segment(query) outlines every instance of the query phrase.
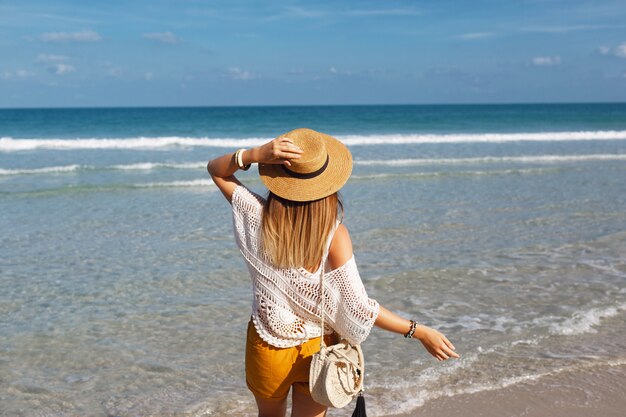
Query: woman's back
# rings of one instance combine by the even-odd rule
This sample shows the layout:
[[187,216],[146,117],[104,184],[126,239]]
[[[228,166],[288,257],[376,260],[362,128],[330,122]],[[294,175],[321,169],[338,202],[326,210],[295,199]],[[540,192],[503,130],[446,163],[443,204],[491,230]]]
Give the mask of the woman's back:
[[[271,345],[279,347],[296,346],[321,335],[319,302],[321,265],[316,272],[310,272],[303,267],[293,268],[276,268],[262,246],[262,216],[265,200],[242,185],[238,185],[232,195],[233,222],[236,241],[249,270],[253,286],[252,320],[260,336]],[[352,254],[346,259],[346,253],[340,253],[339,249],[351,246],[346,240],[345,226],[340,234],[344,241],[335,245],[331,262],[326,262],[333,237],[339,222],[323,245],[324,280],[327,297],[324,313],[329,325],[327,332],[337,331],[341,336],[354,343],[360,343],[367,337],[377,315],[378,303],[374,300],[369,299],[363,286]],[[342,259],[343,263],[338,266],[337,261]]]

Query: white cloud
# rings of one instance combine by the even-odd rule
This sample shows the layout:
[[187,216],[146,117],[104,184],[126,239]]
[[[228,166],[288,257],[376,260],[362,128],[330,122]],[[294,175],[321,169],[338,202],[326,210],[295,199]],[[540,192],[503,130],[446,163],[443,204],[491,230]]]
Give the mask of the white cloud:
[[50,32],[44,33],[40,35],[39,39],[45,42],[92,42],[99,41],[103,38],[96,32],[91,30],[84,30],[79,32]]
[[482,39],[493,36],[495,34],[492,32],[473,32],[471,33],[467,33],[457,36],[458,39],[467,40],[473,40]]
[[68,56],[51,54],[39,54],[35,61],[35,62],[40,63],[60,62],[68,60],[69,58]]
[[75,67],[72,65],[61,63],[58,63],[50,65],[46,68],[50,71],[58,75],[62,75],[73,72],[75,71]]
[[[333,66],[331,66],[328,70],[328,72],[334,76],[351,76],[355,75],[354,71],[338,69],[337,67]],[[321,73],[323,74],[317,74],[322,76],[323,78],[326,74]]]
[[20,70],[16,70],[15,73],[18,78],[26,78],[31,76],[35,74],[27,70],[19,69]]
[[394,8],[372,9],[338,10],[334,10],[330,9],[322,10],[307,9],[302,7],[293,6],[285,8],[283,12],[266,18],[265,20],[270,20],[297,18],[316,19],[331,17],[367,17],[390,16],[412,16],[421,15],[422,12],[413,8]]
[[102,66],[106,71],[109,75],[115,78],[121,78],[123,74],[123,72],[122,68],[116,66],[112,63],[108,61],[104,61],[106,62],[103,62]]
[[181,40],[176,35],[171,32],[156,32],[152,33],[145,33],[141,36],[146,39],[153,40],[163,43],[168,44],[172,44],[179,43]]
[[252,72],[248,71],[241,70],[240,68],[236,67],[230,67],[228,70],[228,74],[231,79],[240,80],[250,80],[254,79],[259,78],[258,75]]
[[556,25],[552,26],[540,26],[524,27],[518,30],[525,32],[546,33],[566,33],[574,31],[599,30],[607,29],[612,28],[620,28],[624,26],[597,25]]
[[17,69],[19,70],[11,71],[6,71],[0,72],[0,79],[10,80],[11,79],[24,79],[30,77],[34,75],[34,73],[27,70],[21,69]]
[[390,9],[370,9],[354,10],[346,12],[347,15],[352,16],[403,16],[420,15],[423,13],[414,9],[406,8],[408,9],[396,8],[392,8]]
[[328,12],[314,10],[306,9],[299,7],[287,7],[288,15],[295,17],[312,18],[316,18],[326,16]]
[[118,78],[122,76],[122,69],[117,67],[112,67],[114,68],[110,68],[109,71],[108,70],[110,76]]
[[626,42],[621,43],[621,44],[614,47],[603,45],[604,46],[599,46],[597,50],[602,55],[612,55],[619,58],[626,58]]
[[537,56],[539,57],[534,57],[532,60],[533,65],[538,66],[553,66],[558,65],[562,62],[560,56],[553,56],[555,57],[547,56]]
[[39,54],[34,62],[46,68],[50,72],[59,75],[63,75],[75,71],[75,67],[65,62],[69,60],[69,57],[64,55],[47,54],[41,53],[43,54]]
[[77,23],[90,24],[94,24],[98,21],[87,19],[79,18],[53,14],[36,13],[32,15],[33,17],[47,19],[57,20]]

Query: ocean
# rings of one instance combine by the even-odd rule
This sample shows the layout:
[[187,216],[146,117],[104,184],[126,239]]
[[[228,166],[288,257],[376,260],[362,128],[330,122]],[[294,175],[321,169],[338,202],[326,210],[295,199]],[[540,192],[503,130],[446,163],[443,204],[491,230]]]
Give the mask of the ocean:
[[[354,156],[354,173],[342,192],[346,208],[345,221],[352,237],[357,264],[369,295],[389,309],[442,331],[455,345],[462,359],[437,362],[418,343],[375,328],[363,346],[367,369],[365,381],[368,411],[373,415],[414,414],[427,402],[456,395],[488,392],[572,370],[596,369],[626,365],[626,104],[356,106],[68,109],[0,109],[0,416],[159,416],[254,416],[257,409],[244,381],[245,328],[251,313],[251,283],[234,242],[230,209],[206,173],[206,161],[229,151],[258,145],[294,128],[309,127],[338,137],[347,144]],[[265,192],[254,168],[238,177],[259,194]],[[330,412],[332,416],[350,416],[352,407]]]

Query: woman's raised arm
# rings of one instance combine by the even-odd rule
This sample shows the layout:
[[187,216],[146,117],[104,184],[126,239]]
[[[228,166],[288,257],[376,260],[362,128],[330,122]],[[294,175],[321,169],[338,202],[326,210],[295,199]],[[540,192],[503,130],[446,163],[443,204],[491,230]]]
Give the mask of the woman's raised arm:
[[[241,157],[244,165],[255,163],[278,164],[283,164],[290,166],[289,159],[300,158],[302,150],[298,147],[287,137],[279,137],[261,146],[248,150],[243,150]],[[234,174],[239,168],[234,158],[235,153],[228,153],[217,158],[210,160],[207,165],[207,169],[215,184],[230,203],[232,194],[236,186],[240,184]]]

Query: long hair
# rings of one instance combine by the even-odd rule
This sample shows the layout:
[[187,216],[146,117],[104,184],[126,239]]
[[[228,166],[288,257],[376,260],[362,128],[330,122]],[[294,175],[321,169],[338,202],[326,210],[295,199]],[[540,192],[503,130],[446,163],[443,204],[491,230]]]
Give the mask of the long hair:
[[262,220],[262,243],[264,251],[268,254],[273,265],[277,267],[290,268],[303,267],[310,271],[317,269],[323,257],[324,246],[336,223],[339,213],[343,214],[343,204],[337,192],[319,200],[304,202],[297,202],[284,199],[270,192],[263,209]]

